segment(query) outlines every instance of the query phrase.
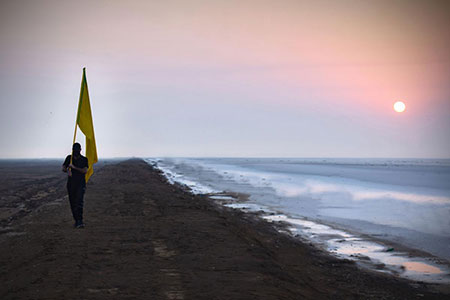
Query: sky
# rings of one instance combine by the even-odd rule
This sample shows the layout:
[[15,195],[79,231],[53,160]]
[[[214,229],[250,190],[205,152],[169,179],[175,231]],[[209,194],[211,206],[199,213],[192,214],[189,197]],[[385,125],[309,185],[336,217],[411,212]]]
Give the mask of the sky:
[[[86,70],[99,158],[136,156],[141,157],[170,156],[199,157],[349,157],[450,158],[450,1],[391,0],[363,1],[242,0],[92,1],[21,1],[0,1],[0,158],[57,158],[66,156],[71,150],[83,66]],[[404,113],[396,113],[392,107],[399,99],[407,105]],[[78,130],[77,140],[84,146],[84,138]]]

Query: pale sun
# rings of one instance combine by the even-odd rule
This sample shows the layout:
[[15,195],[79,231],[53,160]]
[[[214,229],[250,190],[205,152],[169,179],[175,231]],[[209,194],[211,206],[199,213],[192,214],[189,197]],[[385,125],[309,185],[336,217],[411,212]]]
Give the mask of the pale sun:
[[406,107],[405,103],[401,101],[398,101],[394,103],[393,107],[396,112],[400,113],[405,111]]

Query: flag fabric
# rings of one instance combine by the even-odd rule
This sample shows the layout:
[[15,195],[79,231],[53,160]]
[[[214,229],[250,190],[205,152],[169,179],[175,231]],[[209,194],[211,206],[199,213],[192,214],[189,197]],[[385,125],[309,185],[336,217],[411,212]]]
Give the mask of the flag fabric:
[[87,182],[93,173],[93,165],[98,161],[94,131],[90,102],[87,83],[86,76],[85,68],[83,68],[83,74],[81,86],[79,102],[78,106],[77,119],[76,123],[85,136],[86,140],[85,148],[85,154],[88,160],[89,167],[87,172],[85,176]]

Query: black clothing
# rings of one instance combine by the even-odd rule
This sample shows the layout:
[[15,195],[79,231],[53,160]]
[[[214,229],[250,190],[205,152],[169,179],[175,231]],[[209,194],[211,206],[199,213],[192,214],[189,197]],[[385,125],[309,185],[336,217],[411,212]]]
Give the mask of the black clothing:
[[[70,182],[69,181],[77,184],[81,184],[85,185],[86,183],[85,178],[85,174],[82,173],[76,170],[72,169],[71,171],[73,175],[68,177],[68,183]],[[77,157],[74,156],[72,163],[75,167],[80,168],[88,168],[88,160],[85,156],[80,155]],[[63,164],[67,168],[70,163],[71,155],[68,155],[65,160]]]
[[[83,209],[84,199],[83,201],[86,186],[85,175],[77,170],[71,169],[72,176],[68,176],[67,187],[71,209],[73,217],[76,222],[82,222],[83,218]],[[82,155],[73,158],[72,163],[75,167],[82,168],[88,168],[88,159]],[[63,165],[67,168],[70,163],[71,155],[68,155],[65,160]]]
[[68,180],[67,187],[69,198],[69,200],[73,217],[76,222],[82,222],[83,218],[84,193],[86,188],[85,185],[78,184],[74,184],[69,181]]

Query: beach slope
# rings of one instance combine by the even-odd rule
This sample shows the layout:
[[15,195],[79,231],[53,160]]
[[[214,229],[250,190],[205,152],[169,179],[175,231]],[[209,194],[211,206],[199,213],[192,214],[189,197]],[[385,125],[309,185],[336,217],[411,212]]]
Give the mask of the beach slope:
[[[65,184],[60,174],[45,181],[45,174],[50,168],[41,167],[43,173],[31,186],[29,180],[20,185],[20,174],[15,173],[15,183],[1,189],[10,195],[19,194],[27,184],[29,197],[45,195],[35,201],[31,208],[11,219],[3,217],[0,248],[0,299],[443,299],[449,295],[437,292],[436,286],[414,283],[392,277],[360,270],[354,263],[333,258],[308,245],[277,232],[271,225],[253,215],[218,206],[205,196],[194,196],[179,187],[169,184],[159,172],[140,159],[132,159],[118,163],[101,165],[90,179],[85,197],[85,229],[74,229],[65,190]],[[2,169],[2,177],[14,172],[14,164]],[[24,200],[19,198],[7,205],[13,206]]]

